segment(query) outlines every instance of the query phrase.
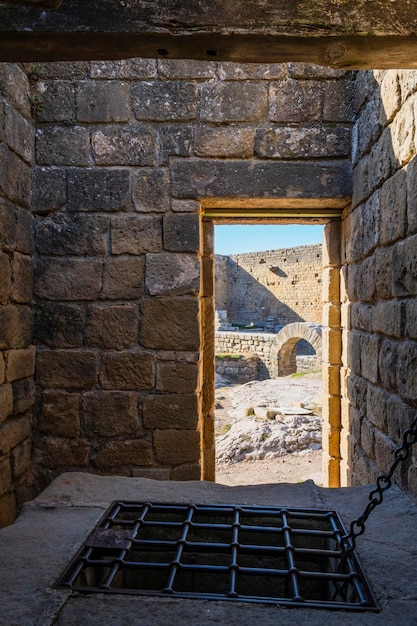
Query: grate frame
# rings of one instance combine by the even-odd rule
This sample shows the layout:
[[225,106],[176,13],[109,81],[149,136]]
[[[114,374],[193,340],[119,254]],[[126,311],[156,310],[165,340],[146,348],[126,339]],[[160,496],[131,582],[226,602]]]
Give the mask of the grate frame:
[[346,555],[341,542],[346,530],[338,512],[321,509],[222,504],[158,503],[118,500],[111,504],[53,587],[85,593],[97,592],[251,602],[286,606],[364,611],[380,611],[379,607],[356,552]]

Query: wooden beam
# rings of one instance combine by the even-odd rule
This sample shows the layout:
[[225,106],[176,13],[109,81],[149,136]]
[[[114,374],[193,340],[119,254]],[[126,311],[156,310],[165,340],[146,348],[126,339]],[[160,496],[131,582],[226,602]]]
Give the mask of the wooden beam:
[[[340,68],[417,68],[417,0],[129,0],[64,0],[57,10],[47,10],[0,3],[0,61],[30,61],[77,60],[129,58],[133,56],[204,59],[244,62],[272,62],[305,61]],[[36,5],[56,4],[57,0],[32,0]]]

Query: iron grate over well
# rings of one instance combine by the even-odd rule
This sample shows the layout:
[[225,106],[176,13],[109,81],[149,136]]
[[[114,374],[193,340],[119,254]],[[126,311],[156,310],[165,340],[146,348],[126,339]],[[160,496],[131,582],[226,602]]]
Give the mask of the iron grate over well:
[[105,592],[222,600],[233,600],[295,606],[356,610],[379,610],[357,556],[343,552],[339,539],[347,533],[339,516],[335,511],[259,506],[174,504],[118,501],[113,503],[55,585],[80,592]]

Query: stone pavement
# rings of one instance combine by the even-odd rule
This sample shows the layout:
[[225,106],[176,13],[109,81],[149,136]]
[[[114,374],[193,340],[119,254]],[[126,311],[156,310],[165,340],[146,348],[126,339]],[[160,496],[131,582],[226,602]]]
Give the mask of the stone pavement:
[[340,511],[346,525],[361,513],[367,501],[369,487],[333,489],[318,488],[312,481],[296,484],[278,484],[232,487],[204,482],[168,482],[137,478],[99,476],[80,473],[66,473],[57,478],[40,496],[25,505],[16,523],[0,531],[1,560],[0,565],[0,624],[7,626],[165,626],[180,624],[211,624],[279,626],[297,625],[324,626],[338,622],[338,626],[353,626],[360,622],[361,626],[417,625],[417,549],[415,538],[417,527],[417,510],[415,502],[395,486],[387,493],[383,503],[370,517],[365,534],[358,539],[358,553],[382,610],[378,613],[363,613],[297,608],[285,608],[272,605],[254,605],[242,602],[212,601],[102,594],[83,595],[64,590],[51,589],[52,585],[84,539],[112,501],[116,499],[206,503],[233,503],[334,509]]

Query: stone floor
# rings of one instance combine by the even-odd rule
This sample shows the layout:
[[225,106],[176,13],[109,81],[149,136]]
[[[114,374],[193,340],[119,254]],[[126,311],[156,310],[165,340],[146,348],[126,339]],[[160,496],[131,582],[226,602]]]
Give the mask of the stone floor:
[[334,489],[319,488],[311,480],[303,483],[232,487],[202,482],[166,482],[135,478],[103,477],[79,473],[68,473],[60,476],[37,498],[26,504],[15,524],[0,531],[0,624],[7,626],[123,626],[164,626],[189,624],[198,625],[210,624],[279,626],[299,625],[306,626],[347,625],[417,625],[417,510],[415,502],[396,487],[387,493],[384,502],[372,515],[367,525],[366,533],[358,539],[358,552],[382,610],[378,613],[359,613],[302,608],[285,608],[272,605],[255,605],[242,602],[211,601],[100,594],[83,595],[68,591],[52,589],[51,586],[111,501],[118,499],[212,503],[232,503],[336,509],[340,512],[346,524],[361,513],[367,501],[369,487]]

